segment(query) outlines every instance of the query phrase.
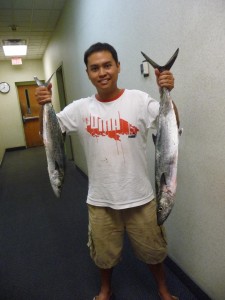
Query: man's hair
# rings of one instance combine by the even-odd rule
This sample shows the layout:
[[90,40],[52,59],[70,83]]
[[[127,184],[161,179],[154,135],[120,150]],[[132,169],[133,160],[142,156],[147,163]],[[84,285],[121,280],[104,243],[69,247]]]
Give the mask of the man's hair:
[[107,43],[101,43],[99,42],[92,45],[85,51],[84,56],[84,62],[87,67],[88,59],[88,57],[92,54],[96,52],[109,51],[112,55],[112,56],[116,63],[118,63],[118,56],[116,50],[115,51],[114,47]]

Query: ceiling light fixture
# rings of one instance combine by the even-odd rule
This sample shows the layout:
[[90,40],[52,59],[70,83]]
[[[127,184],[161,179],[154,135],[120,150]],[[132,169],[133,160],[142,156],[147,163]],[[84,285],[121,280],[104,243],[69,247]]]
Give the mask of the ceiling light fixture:
[[10,39],[6,40],[3,40],[3,47],[4,55],[7,56],[25,56],[27,53],[27,49],[26,40],[16,39]]

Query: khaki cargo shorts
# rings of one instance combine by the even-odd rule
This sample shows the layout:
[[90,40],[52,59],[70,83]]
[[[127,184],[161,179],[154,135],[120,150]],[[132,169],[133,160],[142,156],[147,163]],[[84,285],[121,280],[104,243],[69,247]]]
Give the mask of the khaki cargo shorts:
[[126,230],[131,244],[137,258],[148,264],[154,264],[161,263],[165,258],[167,254],[167,245],[164,227],[157,225],[156,214],[156,201],[153,200],[146,204],[138,207],[120,210],[116,210],[106,207],[99,207],[88,205],[89,221],[89,238],[88,245],[90,250],[90,254],[95,263],[99,268],[106,269],[114,267],[120,260],[123,246],[124,234]]

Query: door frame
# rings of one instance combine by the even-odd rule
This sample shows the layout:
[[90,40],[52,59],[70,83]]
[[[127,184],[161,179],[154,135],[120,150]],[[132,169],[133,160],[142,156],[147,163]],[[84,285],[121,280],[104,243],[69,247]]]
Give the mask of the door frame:
[[[61,110],[65,108],[66,105],[67,107],[67,100],[66,102],[67,97],[66,96],[66,92],[65,88],[64,79],[63,64],[62,64],[57,68],[56,73],[57,85],[59,97],[60,108]],[[71,136],[66,135],[65,143],[65,147],[66,155],[69,160],[74,160],[72,143]]]
[[[20,109],[21,118],[22,122],[23,131],[24,139],[26,146],[24,147],[29,148],[27,144],[26,136],[24,126],[23,119],[23,115],[20,104],[20,100],[19,96],[18,87],[23,86],[29,86],[36,85],[36,82],[34,81],[22,81],[18,82],[15,82],[17,97]],[[43,147],[43,144],[42,145]]]

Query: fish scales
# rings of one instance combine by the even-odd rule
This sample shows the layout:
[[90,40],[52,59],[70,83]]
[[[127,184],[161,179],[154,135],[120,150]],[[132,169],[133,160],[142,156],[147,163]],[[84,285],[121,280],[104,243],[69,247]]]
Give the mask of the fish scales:
[[65,162],[64,141],[63,136],[59,125],[58,120],[53,107],[51,103],[46,103],[43,108],[43,128],[42,130],[43,140],[45,148],[48,167],[48,171],[51,184],[54,192],[57,197],[60,197],[62,186],[64,180],[65,166]]
[[175,196],[177,184],[177,173],[178,151],[178,129],[176,117],[173,106],[173,103],[168,90],[164,88],[161,91],[161,97],[159,113],[157,124],[157,133],[155,141],[155,181],[156,191],[157,213],[157,219],[158,225],[162,225],[167,218],[171,212],[175,202]]

